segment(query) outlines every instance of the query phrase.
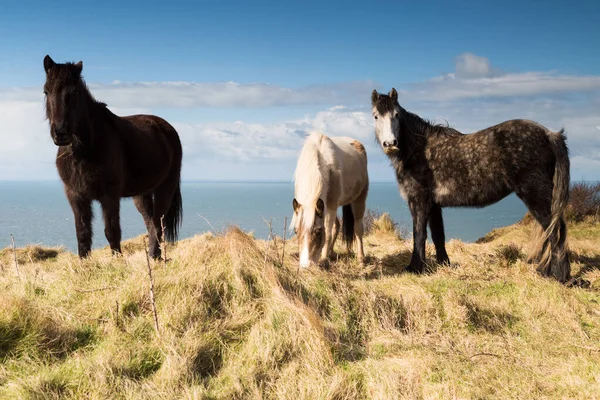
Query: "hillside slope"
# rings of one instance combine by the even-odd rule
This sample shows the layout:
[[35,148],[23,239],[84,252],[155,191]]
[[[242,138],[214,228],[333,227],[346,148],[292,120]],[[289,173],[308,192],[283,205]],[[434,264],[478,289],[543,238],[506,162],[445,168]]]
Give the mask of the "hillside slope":
[[[242,398],[313,399],[470,398],[593,398],[600,393],[600,225],[583,223],[570,227],[573,273],[591,281],[590,289],[569,288],[538,276],[533,265],[525,263],[531,225],[519,224],[492,232],[477,244],[450,240],[447,248],[454,266],[438,268],[424,277],[401,273],[401,267],[409,262],[411,241],[399,240],[389,221],[381,219],[365,242],[369,265],[361,267],[342,249],[328,270],[297,270],[295,241],[287,241],[282,264],[282,238],[272,242],[258,241],[234,227],[219,235],[206,234],[187,239],[168,249],[169,263],[152,262],[159,334],[155,332],[146,258],[141,237],[124,243],[124,257],[111,257],[107,249],[95,251],[90,259],[82,261],[69,252],[31,247],[17,250],[18,274],[10,248],[0,252],[0,398],[192,398],[223,399]],[[428,243],[430,257],[434,247]]]

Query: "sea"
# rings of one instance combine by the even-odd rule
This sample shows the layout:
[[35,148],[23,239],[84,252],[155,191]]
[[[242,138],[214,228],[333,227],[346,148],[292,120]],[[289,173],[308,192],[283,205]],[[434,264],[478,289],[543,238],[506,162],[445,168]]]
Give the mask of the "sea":
[[[292,214],[292,202],[294,191],[293,182],[274,182],[184,181],[181,186],[183,201],[183,221],[180,231],[180,238],[186,238],[209,231],[220,232],[231,225],[238,226],[244,231],[251,232],[258,238],[267,238],[271,229],[278,236],[283,236],[285,221],[289,225]],[[73,215],[64,193],[62,183],[58,181],[23,182],[5,181],[0,183],[0,248],[10,247],[12,233],[17,247],[33,244],[52,247],[60,246],[75,252],[77,247]],[[520,220],[527,211],[523,203],[513,194],[498,202],[485,208],[443,208],[446,237],[471,242],[476,240],[495,228],[510,225]],[[375,212],[387,212],[399,224],[399,228],[410,235],[412,231],[411,217],[406,201],[400,196],[396,182],[371,182],[366,207]],[[145,226],[131,199],[121,199],[121,224],[123,241],[147,232]],[[93,248],[107,246],[100,206],[94,202],[94,227]]]

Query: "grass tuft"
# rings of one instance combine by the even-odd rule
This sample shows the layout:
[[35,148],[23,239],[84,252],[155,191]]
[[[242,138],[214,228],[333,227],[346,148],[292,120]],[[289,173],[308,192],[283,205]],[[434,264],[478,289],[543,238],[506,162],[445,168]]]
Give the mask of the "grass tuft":
[[[516,392],[520,398],[594,398],[600,390],[600,273],[598,240],[600,228],[589,220],[569,225],[573,275],[591,281],[590,289],[569,288],[537,275],[534,265],[527,264],[522,248],[531,235],[531,225],[521,223],[495,231],[478,244],[451,240],[446,244],[453,266],[439,266],[434,272],[418,276],[401,271],[409,260],[413,242],[399,238],[399,227],[385,213],[371,220],[365,241],[366,265],[360,266],[341,244],[335,248],[338,257],[327,270],[314,267],[299,271],[296,240],[288,240],[284,257],[280,240],[277,246],[258,240],[234,227],[217,234],[205,234],[178,242],[169,248],[169,263],[153,262],[157,313],[161,327],[160,338],[155,331],[142,237],[125,242],[123,257],[112,257],[109,249],[96,250],[86,261],[62,250],[47,258],[44,251],[19,250],[19,275],[10,267],[0,273],[0,398],[84,398],[323,399],[512,398]],[[434,245],[427,243],[428,258],[434,259]]]

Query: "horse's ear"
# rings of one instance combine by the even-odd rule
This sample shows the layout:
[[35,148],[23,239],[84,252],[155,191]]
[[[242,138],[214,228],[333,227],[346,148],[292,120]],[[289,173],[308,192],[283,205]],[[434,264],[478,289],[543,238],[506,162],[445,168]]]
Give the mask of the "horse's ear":
[[392,88],[389,94],[390,97],[395,101],[397,101],[398,97],[398,94],[395,88]]
[[297,212],[300,207],[300,205],[296,199],[294,198],[292,203],[294,212]]
[[46,55],[44,58],[43,63],[46,74],[55,64],[55,63],[49,55]]
[[379,97],[379,93],[374,89],[372,93],[372,95],[371,99],[373,104],[375,104],[377,101]]
[[83,66],[83,65],[82,61],[80,61],[76,63],[75,62],[74,67],[75,69],[78,74],[81,74]]
[[323,200],[319,198],[317,201],[316,206],[316,213],[318,217],[322,218],[323,216],[324,208],[324,204]]

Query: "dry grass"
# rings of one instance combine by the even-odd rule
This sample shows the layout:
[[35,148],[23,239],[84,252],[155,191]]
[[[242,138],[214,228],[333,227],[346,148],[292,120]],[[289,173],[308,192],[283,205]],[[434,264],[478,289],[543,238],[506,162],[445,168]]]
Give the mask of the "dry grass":
[[[593,282],[590,289],[569,288],[535,274],[535,266],[524,263],[531,226],[524,224],[508,227],[479,245],[450,241],[447,248],[454,266],[432,267],[434,273],[422,276],[400,273],[409,260],[412,242],[397,238],[397,228],[382,220],[380,227],[365,239],[369,265],[362,267],[340,247],[338,260],[327,271],[314,268],[298,272],[296,241],[287,242],[285,260],[281,263],[281,237],[277,249],[234,228],[218,236],[207,234],[182,241],[169,249],[169,264],[153,263],[157,311],[161,329],[160,338],[154,332],[146,260],[141,236],[125,244],[125,257],[112,257],[108,249],[94,251],[90,259],[82,262],[72,253],[19,250],[21,279],[10,266],[12,252],[1,252],[0,292],[0,398],[115,398],[272,399],[523,398],[595,398],[600,392],[600,245],[586,236],[578,238],[579,230],[600,232],[591,225],[571,226],[574,272]],[[428,244],[430,258],[434,246]]]

